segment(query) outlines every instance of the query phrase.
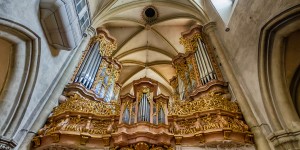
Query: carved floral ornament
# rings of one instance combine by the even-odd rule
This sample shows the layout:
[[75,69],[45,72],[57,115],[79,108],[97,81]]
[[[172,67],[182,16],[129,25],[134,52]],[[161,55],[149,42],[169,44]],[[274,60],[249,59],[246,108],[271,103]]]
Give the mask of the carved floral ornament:
[[112,102],[113,103],[108,103],[100,101],[89,100],[84,98],[77,94],[74,94],[76,95],[69,97],[67,101],[58,106],[59,107],[54,108],[53,112],[53,116],[57,116],[64,113],[69,112],[73,112],[88,113],[99,116],[108,116],[119,115],[120,111],[120,107],[118,103]]
[[111,56],[112,52],[117,49],[117,44],[115,40],[108,37],[106,33],[107,32],[101,32],[96,36],[95,36],[91,39],[91,43],[89,44],[92,44],[87,47],[89,47],[93,44],[97,42],[98,41],[100,42],[99,49],[102,56]]
[[117,146],[117,147],[112,148],[111,150],[173,150],[175,149],[169,146],[163,145],[165,146],[160,146],[153,144],[149,144],[144,142],[140,142],[136,144],[132,144],[128,146],[122,147]]
[[186,52],[193,52],[197,49],[198,39],[202,37],[201,36],[200,33],[196,33],[194,34],[190,37],[181,37],[180,40],[180,44],[182,44],[183,45]]
[[[253,143],[253,135],[249,132],[249,128],[242,119],[241,113],[236,103],[230,101],[221,95],[215,93],[211,93],[203,97],[190,101],[177,102],[172,105],[172,109],[164,112],[170,111],[168,117],[169,123],[165,127],[161,127],[158,125],[149,124],[149,126],[157,126],[157,132],[162,128],[166,128],[165,133],[175,138],[177,144],[180,144],[185,137],[198,139],[200,143],[212,142],[210,138],[205,135],[213,133],[224,139],[232,140],[232,136],[240,137],[240,142]],[[85,98],[75,93],[74,95],[69,97],[67,101],[63,103],[53,110],[53,114],[43,128],[39,130],[38,135],[33,140],[35,147],[39,147],[42,143],[42,140],[47,141],[50,139],[55,143],[62,141],[65,135],[80,136],[80,144],[83,145],[89,143],[90,139],[98,139],[109,145],[112,134],[116,134],[114,136],[122,135],[122,130],[118,131],[119,127],[117,124],[120,113],[120,103],[111,103],[99,102]],[[112,147],[116,150],[170,150],[173,148],[169,146],[159,146],[152,143],[133,143],[124,147]],[[132,128],[137,128],[139,124],[134,124]],[[159,101],[158,101],[159,105],[164,105]],[[127,134],[130,134],[129,129]]]

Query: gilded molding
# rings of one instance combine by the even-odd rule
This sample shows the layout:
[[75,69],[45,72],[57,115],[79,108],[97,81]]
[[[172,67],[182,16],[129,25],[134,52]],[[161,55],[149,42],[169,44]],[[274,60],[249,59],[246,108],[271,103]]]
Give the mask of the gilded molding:
[[119,115],[120,107],[117,103],[107,103],[100,101],[89,100],[77,94],[74,95],[67,99],[68,100],[57,107],[53,109],[53,116],[57,116],[61,114],[63,114],[67,112],[75,112],[88,113],[99,116],[108,116]]
[[169,110],[169,115],[185,116],[192,115],[196,113],[212,110],[222,110],[234,113],[240,112],[240,111],[236,102],[229,101],[229,100],[224,98],[222,95],[214,93],[210,93],[210,94],[198,99],[191,101],[181,101],[177,100],[177,102],[173,104],[173,108],[170,112]]

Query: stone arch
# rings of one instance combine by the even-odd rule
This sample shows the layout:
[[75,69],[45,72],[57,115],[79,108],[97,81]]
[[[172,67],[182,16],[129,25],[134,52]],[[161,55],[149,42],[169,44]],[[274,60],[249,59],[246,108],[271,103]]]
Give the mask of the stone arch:
[[298,147],[295,141],[298,141],[295,134],[299,129],[299,118],[290,95],[289,88],[285,80],[284,63],[285,46],[286,38],[292,33],[300,29],[300,4],[282,12],[274,17],[264,25],[261,31],[260,36],[259,49],[258,53],[259,57],[258,63],[259,73],[259,80],[260,86],[262,93],[264,106],[266,109],[267,114],[269,119],[273,134],[269,138],[273,143],[276,148],[283,149],[289,149]]
[[0,135],[1,133],[0,143],[6,143],[11,147],[15,146],[15,141],[16,143],[15,136],[19,131],[18,129],[26,110],[28,104],[31,98],[32,93],[34,88],[39,67],[40,51],[40,38],[32,31],[24,26],[10,20],[4,18],[0,18],[0,38],[2,42],[11,45],[10,50],[11,56],[9,59],[10,61],[3,86],[1,87],[0,96],[0,119],[2,120],[0,124]]
[[293,101],[295,107],[299,117],[300,115],[300,66],[298,66],[298,67],[292,78],[290,86],[290,91],[291,97]]

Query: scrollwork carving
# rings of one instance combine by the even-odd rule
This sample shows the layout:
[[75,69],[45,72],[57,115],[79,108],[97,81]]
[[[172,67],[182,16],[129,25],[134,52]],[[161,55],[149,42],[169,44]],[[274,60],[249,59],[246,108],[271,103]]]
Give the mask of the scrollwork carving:
[[116,103],[107,103],[99,101],[88,100],[84,98],[77,94],[74,94],[76,95],[70,97],[66,102],[60,105],[55,109],[54,108],[53,116],[56,116],[62,114],[66,112],[78,112],[96,114],[94,115],[102,116],[119,115],[120,105]]
[[191,115],[195,113],[200,112],[219,109],[231,112],[239,112],[239,109],[237,104],[235,103],[237,102],[228,101],[230,100],[224,98],[221,94],[210,93],[209,95],[199,99],[192,101],[177,101],[174,103],[173,104],[173,108],[171,112],[170,110],[170,115],[176,115],[180,116]]

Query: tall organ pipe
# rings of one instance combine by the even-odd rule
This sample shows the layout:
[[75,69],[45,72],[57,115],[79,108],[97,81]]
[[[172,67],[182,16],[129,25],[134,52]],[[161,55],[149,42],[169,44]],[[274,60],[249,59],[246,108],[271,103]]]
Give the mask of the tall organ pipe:
[[99,60],[98,58],[97,63],[94,71],[92,75],[92,79],[89,85],[88,86],[89,90],[91,88],[95,80],[95,77],[99,69],[99,67],[102,61],[102,58],[99,52]]
[[203,58],[202,56],[201,58],[201,48],[198,42],[197,45],[198,48],[197,51],[198,58],[200,61],[201,67],[199,68],[202,68],[203,75],[202,78],[204,82],[205,85],[207,83],[207,79],[205,77],[207,73],[205,65]]
[[86,63],[86,67],[84,67],[82,72],[83,76],[83,80],[79,81],[84,84],[85,84],[87,75],[88,68],[89,69],[93,59],[94,59],[95,55],[95,50],[96,52],[95,48],[96,50],[99,42],[98,41],[94,47],[93,47],[91,55],[88,60],[87,65]]
[[149,121],[150,120],[149,117],[149,110],[148,112],[149,108],[149,102],[146,97],[146,107],[145,112],[146,110],[146,114],[145,119],[146,117],[145,121]]
[[86,56],[85,56],[84,60],[81,65],[74,81],[75,82],[80,82],[82,78],[83,74],[82,75],[82,71],[86,64],[92,52],[94,47],[95,47],[95,44],[93,44],[89,49]]
[[209,70],[209,74],[208,75],[210,76],[210,80],[214,79],[213,74],[213,70],[211,62],[209,57],[207,53],[207,50],[204,44],[201,40],[198,40],[198,43],[199,41],[202,46],[205,58],[206,58],[206,62],[208,66]]
[[198,45],[200,46],[200,50],[201,56],[203,60],[204,64],[205,68],[204,66],[205,70],[205,77],[207,78],[207,82],[210,81],[209,75],[210,71],[209,64],[208,66],[207,58],[205,56],[204,51],[205,51],[203,47],[202,46],[201,42],[198,38]]
[[146,105],[145,94],[143,94],[143,121],[145,121],[146,115]]
[[208,59],[210,67],[211,67],[212,72],[211,73],[211,77],[214,79],[216,79],[216,77],[214,69],[212,65],[212,63],[210,57],[209,57],[206,45],[203,43],[202,43],[204,48],[206,49],[205,53]]
[[85,84],[88,89],[90,84],[90,83],[92,80],[93,72],[99,68],[96,68],[97,65],[99,60],[100,55],[99,52],[95,52],[97,53],[94,55],[96,55],[95,59],[94,59],[92,64],[91,65],[90,69],[89,69],[87,74],[88,76],[88,78],[86,84]]
[[91,72],[93,68],[95,63],[96,63],[96,59],[98,55],[96,54],[98,54],[98,50],[97,47],[100,47],[98,45],[98,41],[97,44],[94,48],[93,53],[93,54],[92,58],[88,67],[86,71],[85,78],[83,82],[84,85],[86,86],[89,81],[91,74]]
[[204,84],[204,80],[203,77],[204,73],[202,68],[200,62],[198,55],[199,51],[198,53],[198,50],[196,50],[195,56],[197,64],[198,67],[197,67],[199,71],[200,75],[200,79],[202,84]]
[[142,121],[142,108],[143,104],[142,106],[143,100],[143,96],[142,94],[140,101],[138,110],[139,114],[138,117],[138,121]]

